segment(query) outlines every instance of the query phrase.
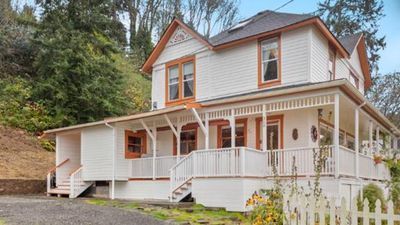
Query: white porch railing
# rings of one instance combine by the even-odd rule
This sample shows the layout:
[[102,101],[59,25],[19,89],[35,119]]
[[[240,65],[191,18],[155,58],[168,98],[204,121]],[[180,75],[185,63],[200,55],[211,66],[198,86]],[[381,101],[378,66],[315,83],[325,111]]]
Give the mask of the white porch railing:
[[[274,175],[273,170],[273,162],[275,163],[278,176],[292,176],[294,165],[296,166],[296,174],[299,176],[311,176],[315,175],[314,162],[314,154],[320,154],[319,148],[299,148],[262,151],[244,147],[203,150],[196,150],[187,155],[178,162],[176,156],[169,156],[157,157],[155,160],[156,164],[155,173],[155,178],[170,178],[172,191],[194,177],[271,177]],[[334,147],[330,146],[322,152],[325,158],[321,166],[321,174],[334,176],[338,165],[334,160],[338,158],[339,160],[339,176],[349,176],[356,177],[358,169],[360,178],[382,180],[389,178],[389,172],[383,163],[376,165],[372,157],[359,154],[359,168],[356,167],[356,155],[353,150],[340,146],[338,153],[336,153]],[[153,158],[141,158],[130,160],[130,178],[153,178]]]
[[[130,166],[130,177],[133,178],[153,178],[153,159],[154,158],[151,157],[147,158],[141,158],[133,159],[129,160]],[[155,178],[168,178],[169,176],[169,170],[177,163],[178,157],[176,156],[163,156],[159,157],[156,157],[155,162]]]
[[82,167],[80,167],[70,175],[70,191],[69,198],[76,198],[92,184],[92,182],[85,182],[83,179]]

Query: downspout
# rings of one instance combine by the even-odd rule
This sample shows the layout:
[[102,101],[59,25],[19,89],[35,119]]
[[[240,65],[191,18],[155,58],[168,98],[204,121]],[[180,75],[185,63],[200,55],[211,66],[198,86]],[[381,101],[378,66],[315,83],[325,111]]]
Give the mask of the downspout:
[[110,128],[113,129],[113,142],[112,159],[112,180],[111,195],[111,199],[114,199],[115,197],[115,162],[116,140],[116,136],[115,127],[111,126],[107,121],[105,124],[105,125]]

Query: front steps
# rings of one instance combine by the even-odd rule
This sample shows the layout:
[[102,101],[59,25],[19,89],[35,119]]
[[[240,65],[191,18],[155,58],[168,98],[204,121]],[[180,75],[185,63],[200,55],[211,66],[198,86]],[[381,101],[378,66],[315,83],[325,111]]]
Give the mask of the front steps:
[[176,189],[172,192],[172,195],[173,196],[169,197],[173,199],[169,199],[173,202],[179,202],[181,201],[190,194],[191,194],[192,190],[192,180],[188,180],[188,181]]
[[[48,196],[67,197],[71,197],[70,194],[71,194],[70,185],[70,179],[68,179],[61,182],[61,183],[57,185],[57,187],[50,189],[47,193]],[[92,185],[88,185],[85,183],[78,183],[80,184],[75,184],[79,186],[79,189],[83,190],[80,194],[89,187]]]

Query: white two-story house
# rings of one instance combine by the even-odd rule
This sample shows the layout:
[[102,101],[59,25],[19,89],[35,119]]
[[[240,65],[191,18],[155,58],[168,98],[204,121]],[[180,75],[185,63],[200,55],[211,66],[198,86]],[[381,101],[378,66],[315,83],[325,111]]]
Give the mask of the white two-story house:
[[379,184],[390,176],[384,163],[375,163],[373,155],[382,150],[388,151],[395,148],[400,131],[366,99],[364,93],[372,85],[363,35],[359,34],[339,39],[332,34],[320,18],[315,16],[264,11],[207,40],[178,19],[172,21],[142,67],[142,71],[152,77],[152,110],[144,113],[107,119],[96,122],[49,130],[45,134],[56,134],[56,168],[49,173],[48,193],[76,197],[91,185],[97,188],[106,188],[110,198],[133,199],[149,199],[177,202],[191,198],[197,203],[212,207],[222,207],[232,211],[246,211],[245,202],[255,191],[272,187],[274,176],[272,166],[276,165],[278,175],[284,182],[294,175],[293,170],[295,163],[299,184],[305,186],[315,175],[313,154],[321,145],[328,146],[327,157],[322,166],[321,177],[321,187],[326,196],[353,198],[365,184],[372,182]]

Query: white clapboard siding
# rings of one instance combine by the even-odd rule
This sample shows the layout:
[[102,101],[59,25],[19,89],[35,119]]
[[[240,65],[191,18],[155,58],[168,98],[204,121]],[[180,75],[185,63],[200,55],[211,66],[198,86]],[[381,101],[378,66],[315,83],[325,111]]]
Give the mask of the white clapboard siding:
[[328,68],[329,50],[328,42],[326,38],[324,38],[320,31],[315,28],[312,30],[311,41],[311,82],[320,82],[329,80]]
[[83,176],[84,181],[102,180],[112,180],[113,166],[112,157],[113,149],[113,129],[106,126],[100,125],[102,126],[97,126],[83,129],[81,138],[82,154]]
[[342,198],[337,205],[337,199],[331,198],[328,202],[322,197],[317,199],[313,196],[306,197],[302,195],[300,196],[285,196],[284,201],[285,222],[288,224],[297,224],[301,225],[310,224],[321,224],[334,225],[338,224],[345,225],[358,225],[360,220],[363,225],[369,225],[372,220],[375,225],[387,224],[392,225],[396,222],[400,222],[400,215],[395,215],[394,212],[393,203],[391,200],[387,203],[386,210],[383,210],[383,206],[380,200],[376,200],[374,209],[369,208],[369,203],[367,199],[364,200],[361,208],[358,208],[357,203],[357,198],[354,198],[351,203],[350,207],[347,206],[345,198]]

